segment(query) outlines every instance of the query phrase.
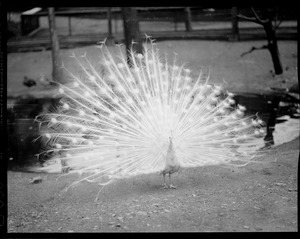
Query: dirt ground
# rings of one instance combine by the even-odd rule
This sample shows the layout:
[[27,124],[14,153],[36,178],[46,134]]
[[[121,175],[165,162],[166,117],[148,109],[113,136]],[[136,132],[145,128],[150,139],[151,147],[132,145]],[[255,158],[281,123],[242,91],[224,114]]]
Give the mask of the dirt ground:
[[[156,174],[140,176],[114,182],[103,189],[100,194],[97,202],[94,201],[100,188],[95,184],[84,182],[62,194],[62,189],[69,185],[77,176],[68,176],[58,179],[58,175],[42,174],[8,171],[8,232],[139,232],[162,231],[166,232],[183,231],[212,232],[258,232],[281,231],[297,231],[297,172],[299,157],[299,138],[288,143],[273,148],[263,156],[265,163],[261,164],[254,163],[242,168],[228,168],[217,166],[185,169],[180,173],[174,175],[174,183],[178,189],[165,191],[161,189],[162,177]],[[30,179],[37,176],[42,176],[42,182],[35,184],[30,183]]]

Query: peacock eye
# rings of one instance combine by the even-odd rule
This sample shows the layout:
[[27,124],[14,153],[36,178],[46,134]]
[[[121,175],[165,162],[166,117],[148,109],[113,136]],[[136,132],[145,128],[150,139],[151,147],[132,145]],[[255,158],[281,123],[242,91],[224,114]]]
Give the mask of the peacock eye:
[[71,142],[75,144],[76,142],[77,144],[77,141],[74,137],[73,139],[72,137]]
[[139,59],[143,59],[145,57],[143,55],[139,53],[138,55],[137,53],[136,57]]
[[73,84],[73,88],[74,86],[75,88],[79,86],[79,83],[78,82],[74,82]]
[[90,75],[89,78],[91,81],[95,81],[96,79],[96,77],[92,75]]
[[68,110],[70,107],[67,103],[64,103],[63,106],[64,109]]
[[120,68],[121,69],[125,67],[123,63],[119,63],[117,64],[118,68]]
[[79,114],[80,116],[84,116],[85,114],[86,113],[82,110],[79,110]]
[[110,66],[111,64],[111,62],[107,60],[105,62],[104,60],[104,64],[107,66]]

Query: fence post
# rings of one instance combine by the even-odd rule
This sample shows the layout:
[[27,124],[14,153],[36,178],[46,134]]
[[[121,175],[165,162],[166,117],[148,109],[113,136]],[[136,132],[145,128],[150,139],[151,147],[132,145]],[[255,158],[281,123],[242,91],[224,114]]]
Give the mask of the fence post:
[[71,25],[71,17],[69,14],[68,18],[68,22],[69,32],[69,36],[73,35],[72,34]]

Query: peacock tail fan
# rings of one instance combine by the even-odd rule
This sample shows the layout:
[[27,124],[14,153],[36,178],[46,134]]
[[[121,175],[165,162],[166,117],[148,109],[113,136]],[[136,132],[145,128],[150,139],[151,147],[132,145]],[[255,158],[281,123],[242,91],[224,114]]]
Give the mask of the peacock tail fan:
[[173,149],[181,167],[196,167],[210,165],[218,165],[231,164],[239,166],[255,161],[261,153],[259,140],[265,133],[263,127],[263,121],[256,116],[245,116],[245,107],[235,104],[232,93],[223,93],[221,86],[208,84],[209,75],[201,71],[197,79],[191,79],[191,71],[183,66],[177,66],[175,59],[173,64],[169,64],[166,58],[161,58],[153,40],[147,36],[143,54],[137,54],[131,50],[131,68],[127,63],[127,58],[119,45],[120,54],[116,56],[112,55],[104,43],[97,47],[101,54],[100,66],[90,61],[85,54],[81,56],[71,55],[82,70],[81,76],[76,75],[66,69],[72,82],[64,85],[59,83],[58,95],[61,99],[58,105],[51,112],[37,116],[36,120],[41,124],[41,137],[48,147],[42,154],[52,155],[39,170],[50,173],[63,171],[67,174],[78,173],[85,176],[71,184],[73,185],[85,180],[105,185],[115,179],[129,177],[141,174],[148,174],[162,171],[165,165],[166,156],[170,142],[169,138],[172,137]]

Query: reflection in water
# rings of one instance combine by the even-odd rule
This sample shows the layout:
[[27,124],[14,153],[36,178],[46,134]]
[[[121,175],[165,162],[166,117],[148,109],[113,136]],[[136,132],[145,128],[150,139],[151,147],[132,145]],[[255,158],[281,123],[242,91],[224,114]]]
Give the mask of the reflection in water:
[[[48,111],[48,108],[55,102],[50,99],[30,99],[21,100],[15,99],[9,99],[7,109],[8,116],[7,120],[8,126],[8,166],[11,170],[15,165],[20,166],[27,162],[37,162],[36,154],[40,153],[43,149],[43,145],[38,141],[34,141],[39,135],[39,129],[38,125],[34,120],[35,116],[43,112]],[[266,99],[257,97],[253,98],[253,95],[247,97],[247,95],[237,95],[237,103],[247,106],[247,114],[254,114],[257,112],[265,112],[259,114],[267,124],[268,132],[264,140],[263,138],[257,139],[261,148],[271,146],[277,146],[281,144],[289,142],[299,137],[300,126],[299,111],[298,104],[296,108],[296,114],[290,114],[291,110],[295,113],[295,109],[292,109],[295,104],[285,105],[285,111],[282,102],[275,102],[279,107],[274,109],[274,103],[269,105],[270,107],[263,109],[261,104],[266,104]],[[288,113],[292,116],[287,115],[283,115],[283,113]],[[257,110],[257,107],[261,107],[261,111]],[[268,141],[273,143],[265,143]]]

